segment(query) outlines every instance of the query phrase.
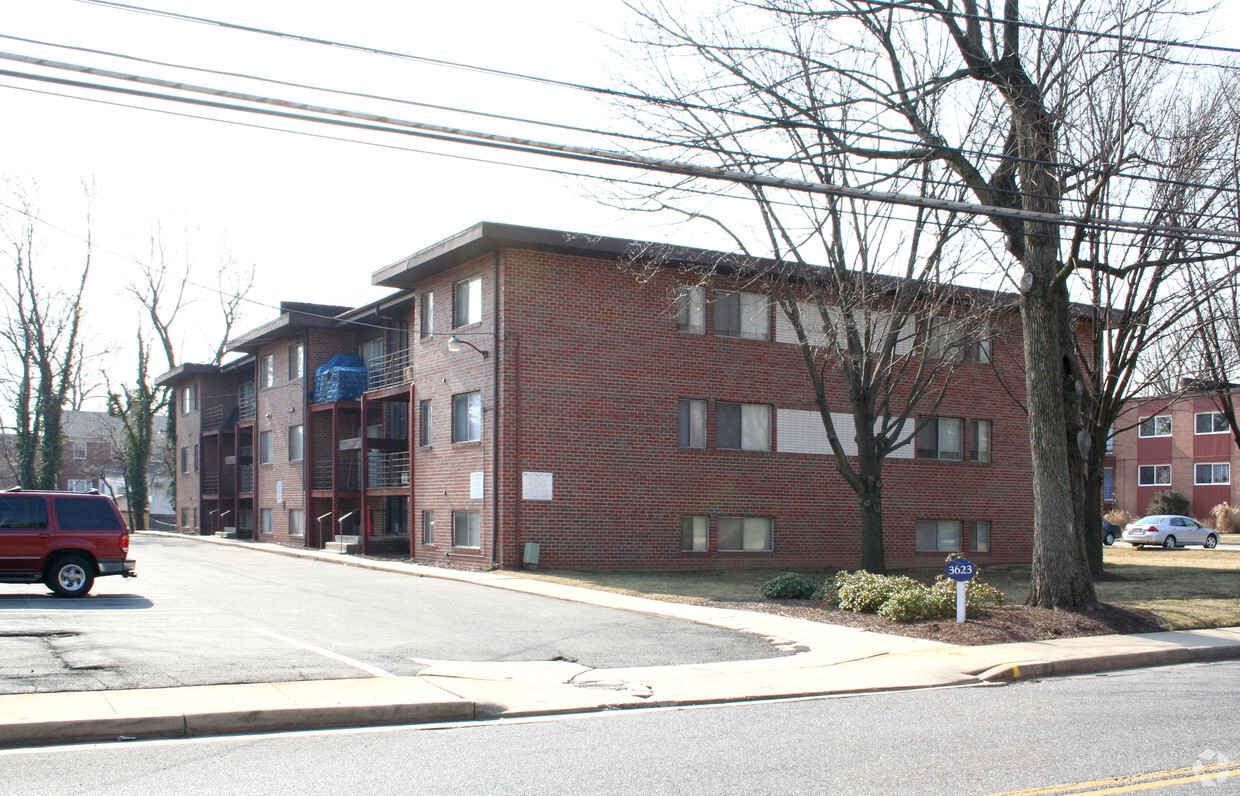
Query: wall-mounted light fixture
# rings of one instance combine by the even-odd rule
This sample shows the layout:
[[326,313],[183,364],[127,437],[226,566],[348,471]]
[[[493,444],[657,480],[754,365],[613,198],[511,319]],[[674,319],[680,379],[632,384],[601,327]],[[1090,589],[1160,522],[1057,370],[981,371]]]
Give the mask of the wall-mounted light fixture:
[[449,340],[447,344],[447,350],[452,353],[456,353],[461,351],[463,346],[467,346],[480,354],[485,359],[489,356],[489,352],[481,349],[469,342],[461,339],[454,335]]

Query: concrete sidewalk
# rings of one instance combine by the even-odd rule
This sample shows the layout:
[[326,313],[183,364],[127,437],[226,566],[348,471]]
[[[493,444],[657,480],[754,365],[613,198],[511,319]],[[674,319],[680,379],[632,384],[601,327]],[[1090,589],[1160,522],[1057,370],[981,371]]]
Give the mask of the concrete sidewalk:
[[667,602],[530,579],[498,572],[468,572],[201,537],[197,539],[416,575],[445,578],[619,609],[666,616],[762,635],[792,654],[759,660],[618,669],[591,669],[572,662],[481,662],[417,660],[428,667],[414,677],[0,696],[0,746],[25,746],[95,741],[404,724],[567,713],[652,706],[686,705],[968,685],[1182,663],[1240,659],[1240,628],[1081,638],[972,647],[962,647],[765,614]]

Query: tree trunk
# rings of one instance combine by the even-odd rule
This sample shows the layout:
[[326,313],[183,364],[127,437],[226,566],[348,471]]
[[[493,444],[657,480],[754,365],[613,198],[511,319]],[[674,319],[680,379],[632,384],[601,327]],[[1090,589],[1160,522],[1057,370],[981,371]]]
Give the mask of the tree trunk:
[[1086,476],[1084,484],[1083,514],[1082,518],[1083,534],[1088,565],[1092,576],[1096,577],[1102,574],[1104,566],[1103,557],[1102,524],[1102,474],[1100,469],[1095,472],[1091,471]]
[[882,500],[881,487],[875,487],[860,494],[861,526],[861,568],[872,573],[886,574],[886,569],[883,535]]

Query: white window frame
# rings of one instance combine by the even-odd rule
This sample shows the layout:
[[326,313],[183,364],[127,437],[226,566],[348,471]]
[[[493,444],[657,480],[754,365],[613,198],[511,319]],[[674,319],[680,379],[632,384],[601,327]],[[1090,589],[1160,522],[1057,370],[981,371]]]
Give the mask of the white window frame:
[[[1172,473],[1170,464],[1161,464],[1157,465],[1138,465],[1138,486],[1171,486]],[[1165,479],[1160,481],[1159,474],[1165,471]],[[1147,472],[1151,478],[1147,481],[1145,477]]]
[[1104,468],[1102,491],[1102,499],[1105,501],[1114,501],[1114,496],[1115,492],[1114,469],[1110,467]]
[[300,424],[298,425],[290,426],[288,432],[288,459],[290,462],[303,461],[305,454],[305,442],[304,425]]
[[273,455],[273,447],[272,432],[268,430],[259,432],[259,438],[258,443],[259,451],[258,462],[260,465],[272,463]]
[[704,449],[706,445],[706,418],[707,404],[706,400],[688,399],[680,399],[678,403],[678,431],[679,435],[678,444],[682,448]]
[[89,479],[68,479],[66,487],[67,491],[72,492],[85,492],[91,488]]
[[[730,516],[717,518],[716,539],[719,552],[768,553],[773,551],[774,524],[772,517],[748,516]],[[740,546],[724,546],[732,544],[731,535],[738,533]],[[734,527],[738,522],[740,527]]]
[[[963,461],[965,444],[965,422],[962,418],[934,416],[928,419],[925,425],[918,431],[917,436],[913,443],[916,447],[916,458],[922,460],[953,461]],[[959,443],[959,450],[948,452],[957,455],[944,455],[945,450],[944,421],[950,421],[958,424],[958,430],[957,439]],[[930,449],[922,447],[922,436],[931,425],[934,429],[935,442],[934,455],[925,455],[925,451]]]
[[289,531],[289,536],[305,536],[305,518],[304,509],[288,509]]
[[273,510],[270,508],[260,508],[259,515],[260,533],[270,535],[273,533]]
[[481,545],[481,512],[472,510],[458,510],[453,512],[453,547],[480,549]]
[[482,277],[478,275],[456,282],[453,286],[453,330],[480,323],[482,319]]
[[289,381],[305,378],[305,345],[301,342],[296,342],[291,345],[289,349]]
[[[1201,435],[1226,434],[1231,432],[1230,426],[1227,421],[1226,414],[1222,412],[1210,411],[1212,412],[1199,412],[1194,414],[1194,435]],[[1211,426],[1213,430],[1205,431],[1200,431],[1200,418],[1210,416],[1211,418]],[[1222,429],[1216,429],[1213,428],[1221,418],[1222,424]]]
[[[915,535],[915,552],[959,552],[961,548],[963,525],[960,520],[926,519],[916,520]],[[923,545],[923,540],[929,535],[931,523],[934,527],[933,532],[935,537],[934,546]]]
[[196,385],[191,385],[182,388],[182,415],[188,415],[197,409],[197,392]]
[[433,438],[433,406],[432,399],[422,399],[419,403],[418,425],[419,447],[428,447],[432,446]]
[[[1158,438],[1171,436],[1173,428],[1172,416],[1169,414],[1141,417],[1140,416],[1137,428],[1138,428],[1138,438]],[[1166,431],[1159,433],[1159,421],[1165,419]],[[1145,425],[1146,421],[1151,421],[1151,430],[1153,433],[1146,434]]]
[[259,365],[258,384],[259,388],[264,389],[274,387],[274,354],[267,354],[259,358]]
[[678,331],[686,333],[700,335],[705,333],[705,287],[701,285],[678,285],[676,290],[677,324]]
[[684,515],[681,520],[681,552],[706,552],[709,548],[709,516],[703,515]]
[[[765,295],[738,291],[717,291],[715,296],[714,333],[719,336],[753,340],[770,340],[770,303]],[[737,325],[735,329],[722,322],[725,314],[733,311],[737,314]]]
[[88,442],[83,441],[73,443],[73,458],[76,460],[84,460],[88,458]]
[[[721,450],[770,451],[772,438],[772,416],[770,404],[754,404],[718,401],[715,404],[715,448]],[[724,446],[720,444],[720,432],[719,409],[724,406],[739,406],[739,446]]]
[[[1230,485],[1230,462],[1203,462],[1194,464],[1194,485]],[[1200,468],[1209,467],[1211,480],[1207,481],[1200,480]],[[1225,468],[1225,480],[1216,480],[1219,472],[1218,468]]]
[[[482,433],[482,417],[481,394],[480,390],[453,395],[452,424],[452,443],[481,441]],[[465,414],[463,420],[461,413],[463,399]]]
[[434,530],[435,522],[433,510],[421,510],[421,543],[425,546],[435,546],[435,535]]
[[991,461],[993,450],[993,423],[989,420],[967,420],[967,432],[968,461],[987,463]]
[[970,552],[986,553],[990,552],[992,526],[990,520],[975,520],[970,522]]

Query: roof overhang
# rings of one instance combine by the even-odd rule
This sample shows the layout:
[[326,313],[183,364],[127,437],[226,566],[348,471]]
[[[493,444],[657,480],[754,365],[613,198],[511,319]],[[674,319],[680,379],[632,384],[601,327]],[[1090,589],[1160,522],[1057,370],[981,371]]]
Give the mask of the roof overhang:
[[172,386],[189,377],[201,375],[214,375],[220,373],[220,367],[208,364],[185,363],[170,370],[158,376],[154,381],[155,386]]

